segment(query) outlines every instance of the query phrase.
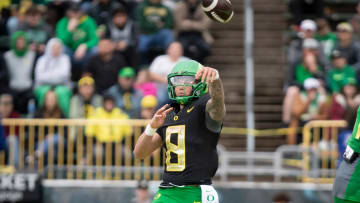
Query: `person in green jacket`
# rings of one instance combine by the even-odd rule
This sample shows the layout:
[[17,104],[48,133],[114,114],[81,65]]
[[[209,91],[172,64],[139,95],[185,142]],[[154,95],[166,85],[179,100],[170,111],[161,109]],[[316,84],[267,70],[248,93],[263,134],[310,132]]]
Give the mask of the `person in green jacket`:
[[356,84],[356,76],[355,69],[351,66],[347,64],[347,61],[344,54],[338,50],[333,50],[331,57],[332,55],[333,64],[334,68],[330,70],[327,77],[328,77],[328,81],[330,89],[332,93],[339,93],[343,87],[344,85],[345,87],[346,83],[351,82],[352,84]]
[[74,2],[67,11],[67,15],[58,22],[56,26],[56,34],[58,38],[62,40],[65,46],[65,52],[71,57],[73,64],[82,66],[85,61],[92,55],[95,54],[95,48],[98,43],[98,38],[96,34],[97,25],[94,20],[90,17],[84,14],[84,12],[80,9],[80,5]]
[[151,63],[150,59],[145,54],[152,48],[156,48],[160,47],[161,49],[166,50],[167,48],[174,39],[173,34],[171,30],[173,27],[173,16],[171,10],[167,7],[162,4],[160,0],[144,0],[137,8],[136,12],[136,16],[138,23],[139,21],[141,35],[139,35],[138,50],[141,56],[141,65],[145,65]]

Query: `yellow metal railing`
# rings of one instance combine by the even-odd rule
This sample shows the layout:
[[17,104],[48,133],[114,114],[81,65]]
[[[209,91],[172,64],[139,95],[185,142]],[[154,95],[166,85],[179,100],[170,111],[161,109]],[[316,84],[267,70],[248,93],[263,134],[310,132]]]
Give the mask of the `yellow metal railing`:
[[[0,168],[4,168],[5,165],[13,167],[18,170],[29,169],[36,170],[40,173],[44,174],[46,178],[89,179],[106,179],[110,180],[117,179],[138,179],[142,178],[160,180],[160,170],[153,172],[146,170],[149,166],[161,168],[161,152],[158,151],[148,158],[143,161],[133,159],[132,152],[134,145],[142,132],[142,128],[149,122],[146,120],[98,120],[92,119],[88,120],[76,119],[2,119],[2,125],[9,128],[9,134],[10,138],[18,140],[17,144],[11,145],[6,156],[4,151],[0,152]],[[92,125],[98,125],[112,127],[122,125],[130,125],[133,133],[116,142],[101,142],[93,136],[86,135],[86,128]],[[131,168],[139,168],[140,169],[132,171]],[[112,136],[121,136],[116,134]]]
[[[9,128],[9,136],[18,138],[17,151],[15,147],[10,147],[9,153],[0,152],[0,168],[4,166],[16,168],[16,170],[29,169],[36,170],[40,173],[44,174],[44,178],[89,179],[128,180],[143,178],[145,179],[160,180],[164,158],[164,154],[162,150],[155,151],[152,156],[144,160],[134,159],[132,153],[133,148],[144,127],[149,122],[146,120],[121,120],[69,119],[2,119],[2,125]],[[132,129],[132,135],[124,136],[120,141],[103,143],[94,137],[86,135],[86,128],[92,125],[109,126],[130,125]],[[256,137],[261,136],[286,136],[290,128],[277,129],[259,130],[253,129],[224,127],[222,131],[222,135],[227,134],[243,136],[247,134],[250,134]],[[38,144],[48,142],[47,146]]]
[[[335,175],[336,167],[339,155],[338,152],[337,142],[338,138],[338,132],[339,128],[347,127],[347,122],[342,120],[326,120],[322,121],[321,120],[317,121],[312,121],[306,124],[303,129],[303,147],[311,147],[318,150],[320,153],[320,177],[303,176],[303,182],[316,182],[331,183]],[[304,170],[307,172],[311,170],[310,154],[306,152],[303,155]]]

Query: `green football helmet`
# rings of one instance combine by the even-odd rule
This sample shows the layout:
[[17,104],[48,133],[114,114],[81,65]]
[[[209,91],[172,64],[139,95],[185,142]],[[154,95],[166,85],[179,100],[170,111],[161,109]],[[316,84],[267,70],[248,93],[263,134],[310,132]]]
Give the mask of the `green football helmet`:
[[[192,60],[185,60],[187,61],[178,62],[174,67],[171,72],[168,76],[168,93],[170,99],[175,101],[179,104],[186,105],[195,98],[198,98],[208,92],[207,84],[203,82],[195,80],[195,76],[198,70],[203,67],[201,64],[196,61]],[[175,91],[176,86],[192,86],[192,94],[188,96],[176,96]],[[185,87],[184,90],[185,92]]]

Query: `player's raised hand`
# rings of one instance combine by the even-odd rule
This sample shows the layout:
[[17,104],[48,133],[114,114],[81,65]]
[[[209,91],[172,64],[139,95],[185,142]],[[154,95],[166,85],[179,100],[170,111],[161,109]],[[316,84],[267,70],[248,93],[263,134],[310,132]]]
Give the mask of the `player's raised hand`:
[[151,121],[150,120],[150,125],[151,127],[156,129],[162,126],[165,120],[166,116],[169,112],[173,110],[173,107],[167,109],[168,105],[169,104],[166,104],[158,110],[154,115]]
[[220,76],[218,76],[218,71],[216,69],[209,67],[201,67],[203,68],[199,69],[195,76],[195,80],[200,80],[201,78],[201,82],[206,82],[207,84],[211,83]]

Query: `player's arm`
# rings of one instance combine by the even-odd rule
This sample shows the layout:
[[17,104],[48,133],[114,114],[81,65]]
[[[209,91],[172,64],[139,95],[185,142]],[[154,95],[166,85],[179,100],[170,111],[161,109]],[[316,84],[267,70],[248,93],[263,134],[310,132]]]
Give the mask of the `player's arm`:
[[156,112],[149,124],[147,125],[145,130],[140,137],[137,142],[135,146],[134,152],[135,158],[143,159],[151,155],[153,151],[154,151],[159,148],[162,144],[162,140],[159,134],[156,133],[157,128],[161,127],[163,124],[168,113],[174,109],[172,107],[167,109],[168,105],[169,104],[166,104]]
[[224,91],[222,83],[219,77],[219,74],[217,70],[213,68],[207,67],[202,67],[197,73],[195,77],[198,81],[200,78],[203,83],[205,80],[209,87],[209,93],[211,97],[211,99],[207,102],[206,106],[206,110],[209,114],[211,118],[212,119],[216,121],[221,121],[224,119],[226,111],[225,106],[224,95]]
[[160,147],[161,147],[162,143],[162,140],[159,134],[155,133],[153,136],[149,136],[144,133],[142,133],[142,134],[139,138],[136,144],[134,151],[135,158],[139,159],[143,159],[151,155],[153,151],[154,151]]

